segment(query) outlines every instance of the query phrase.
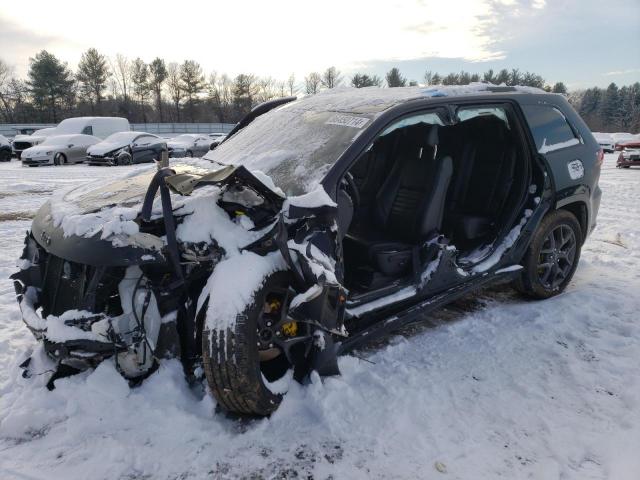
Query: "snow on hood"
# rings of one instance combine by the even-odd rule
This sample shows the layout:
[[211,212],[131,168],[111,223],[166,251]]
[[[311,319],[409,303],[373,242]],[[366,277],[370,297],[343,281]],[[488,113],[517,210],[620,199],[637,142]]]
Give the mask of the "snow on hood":
[[93,145],[89,147],[86,154],[102,155],[127,146],[130,142],[108,142],[104,141]]
[[[101,239],[110,241],[116,246],[127,245],[127,238],[139,232],[139,227],[136,220],[142,208],[145,193],[156,171],[155,166],[139,167],[130,174],[117,181],[106,184],[101,180],[71,189],[55,191],[50,200],[50,212],[53,225],[62,229],[65,236],[75,235],[88,238],[99,234]],[[221,193],[221,186],[204,186],[195,190],[188,196],[171,193],[174,214],[184,218],[177,227],[176,234],[179,240],[185,242],[207,242],[213,239],[227,252],[238,251],[242,247],[260,238],[265,231],[250,231],[253,225],[248,218],[242,217],[236,223],[217,203]],[[211,167],[210,163],[195,160],[184,164],[171,166],[178,173],[206,173],[205,165]],[[162,214],[161,197],[157,195],[153,204],[152,218],[160,218]],[[258,172],[257,177],[261,180],[265,175]]]
[[36,145],[23,150],[22,155],[26,157],[30,155],[37,155],[41,154],[42,155],[50,151],[58,149],[62,147],[62,145]]

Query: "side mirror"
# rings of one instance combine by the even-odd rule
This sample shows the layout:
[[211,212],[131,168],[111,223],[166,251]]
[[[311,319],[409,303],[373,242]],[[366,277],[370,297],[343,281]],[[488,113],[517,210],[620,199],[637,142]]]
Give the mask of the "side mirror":
[[136,147],[139,145],[137,143],[133,143],[132,146],[132,147]]
[[70,148],[74,147],[74,144],[70,144],[69,143],[68,148]]

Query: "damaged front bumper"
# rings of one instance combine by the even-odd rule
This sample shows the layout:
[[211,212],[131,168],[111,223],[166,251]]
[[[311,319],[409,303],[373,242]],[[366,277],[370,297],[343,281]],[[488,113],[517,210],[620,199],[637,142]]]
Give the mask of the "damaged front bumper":
[[[132,264],[136,256],[127,248],[110,258],[111,266],[82,263],[58,256],[53,251],[66,251],[67,246],[61,245],[50,237],[42,237],[38,243],[33,235],[39,230],[35,221],[33,231],[27,234],[19,271],[11,276],[24,323],[37,340],[41,341],[48,356],[59,365],[78,371],[92,368],[107,358],[115,357],[119,369],[127,378],[136,378],[150,371],[156,358],[178,353],[177,342],[167,345],[166,338],[177,338],[175,304],[159,301],[160,287],[151,283],[139,264]],[[77,248],[75,259],[85,259],[82,252],[87,248]],[[147,262],[158,258],[148,253],[144,255]]]

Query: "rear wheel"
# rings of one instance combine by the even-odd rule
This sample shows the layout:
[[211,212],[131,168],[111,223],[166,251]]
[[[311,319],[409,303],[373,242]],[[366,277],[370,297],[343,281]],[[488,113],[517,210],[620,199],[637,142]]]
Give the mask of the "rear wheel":
[[582,233],[580,225],[573,214],[564,210],[558,210],[552,212],[545,217],[535,233],[522,263],[524,269],[516,284],[517,289],[528,296],[538,299],[545,299],[561,293],[566,287],[573,276],[577,267],[581,251]]
[[11,160],[11,152],[6,150],[0,150],[0,162],[6,162]]
[[278,408],[292,375],[292,366],[289,360],[292,350],[303,346],[304,337],[297,336],[298,325],[287,320],[286,314],[289,297],[288,291],[289,277],[286,272],[279,272],[267,277],[263,286],[254,296],[254,300],[237,318],[234,326],[223,331],[204,329],[202,337],[203,363],[209,387],[221,407],[226,411],[251,415],[269,415]]

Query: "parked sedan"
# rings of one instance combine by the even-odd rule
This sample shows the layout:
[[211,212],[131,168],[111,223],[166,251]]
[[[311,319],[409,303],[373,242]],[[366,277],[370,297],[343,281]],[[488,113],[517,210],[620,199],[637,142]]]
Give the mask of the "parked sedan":
[[640,166],[640,140],[618,144],[618,149],[620,153],[617,160],[617,168],[628,168],[632,166]]
[[100,139],[92,135],[76,134],[70,135],[58,135],[47,137],[43,142],[36,146],[30,147],[23,151],[21,157],[23,166],[59,165],[68,164],[81,163],[85,160],[87,149],[91,146],[100,142]]
[[185,157],[202,156],[207,153],[210,149],[214,140],[207,135],[201,134],[183,134],[171,139],[167,144],[169,152],[169,157]]
[[103,141],[95,145],[88,149],[86,159],[88,164],[93,165],[128,165],[138,163],[148,163],[159,158],[163,150],[166,150],[167,146],[166,141],[157,135],[143,132],[127,131],[112,134]]

